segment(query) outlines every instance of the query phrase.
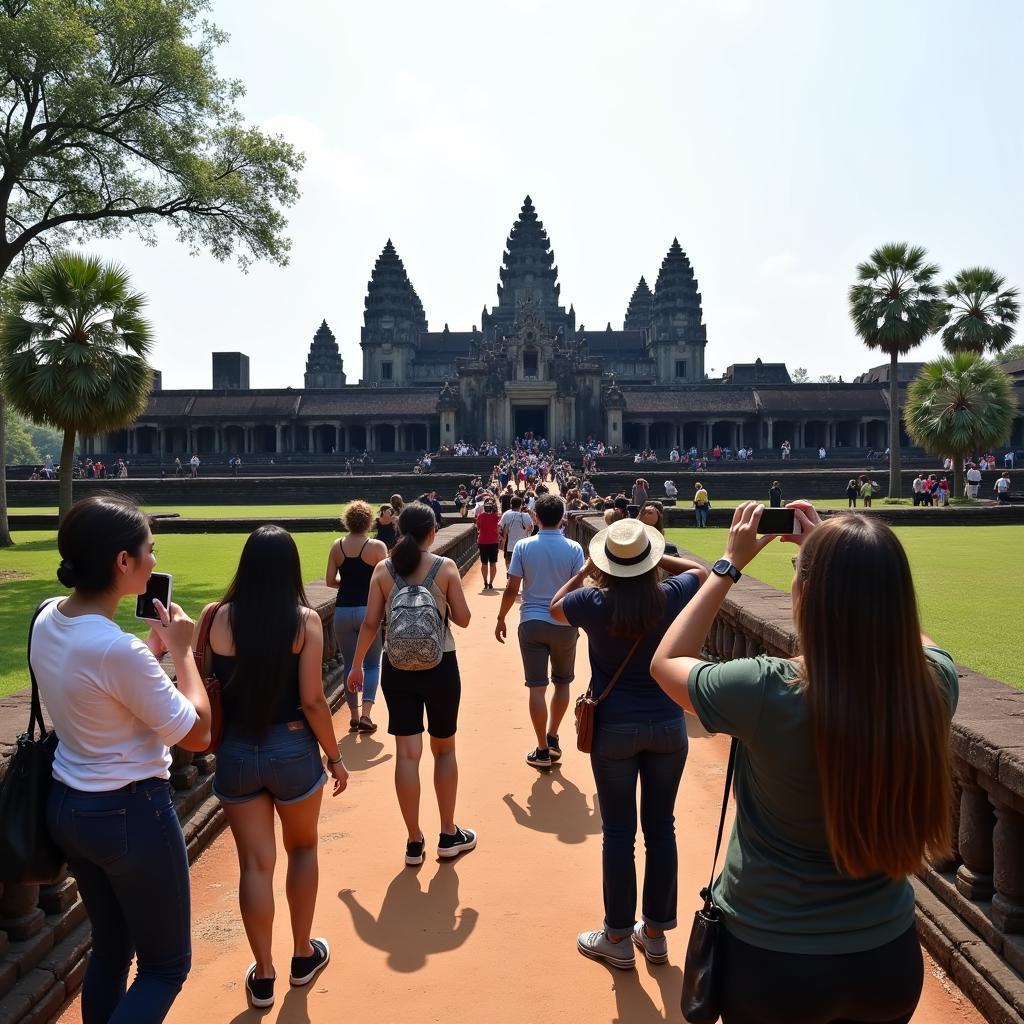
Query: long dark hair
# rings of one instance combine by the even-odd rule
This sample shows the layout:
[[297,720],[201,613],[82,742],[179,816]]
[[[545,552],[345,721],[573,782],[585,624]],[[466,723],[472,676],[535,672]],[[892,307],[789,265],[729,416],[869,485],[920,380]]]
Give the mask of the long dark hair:
[[309,606],[303,586],[299,554],[292,536],[279,526],[265,525],[251,533],[243,548],[235,576],[222,600],[230,605],[230,622],[235,650],[235,668],[227,687],[245,687],[245,698],[232,703],[238,714],[237,726],[246,734],[259,736],[265,733],[275,715],[281,694],[293,677],[293,648],[303,622],[301,608]]
[[414,573],[419,563],[422,553],[420,545],[437,525],[432,507],[416,501],[404,506],[399,517],[398,524],[400,538],[390,554],[395,571],[399,576],[406,577]]
[[104,592],[114,581],[114,560],[122,550],[134,557],[140,556],[149,535],[151,521],[131,499],[113,494],[101,493],[79,500],[67,512],[58,531],[57,544],[62,560],[57,570],[57,578],[65,586],[86,594]]
[[635,639],[662,621],[666,606],[665,596],[659,584],[658,570],[656,566],[647,572],[636,576],[623,578],[595,570],[594,575],[596,584],[605,591],[605,603],[610,612],[608,631],[611,636]]
[[879,873],[898,878],[917,871],[926,856],[947,857],[951,846],[952,770],[950,747],[950,711],[922,647],[916,596],[907,556],[892,530],[875,518],[850,515],[833,517],[807,537],[798,559],[799,595],[794,612],[803,655],[802,681],[808,701],[829,846],[837,867],[855,878]]

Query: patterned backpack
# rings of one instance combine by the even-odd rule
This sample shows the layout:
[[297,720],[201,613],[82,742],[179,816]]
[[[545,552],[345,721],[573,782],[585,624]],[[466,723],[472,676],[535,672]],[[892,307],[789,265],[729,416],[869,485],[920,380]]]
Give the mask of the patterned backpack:
[[423,671],[436,667],[442,658],[447,627],[447,615],[442,619],[430,587],[444,562],[439,556],[420,584],[410,584],[396,574],[391,558],[387,559],[385,564],[393,580],[393,586],[388,603],[386,639],[385,647],[388,659],[394,668],[407,671]]

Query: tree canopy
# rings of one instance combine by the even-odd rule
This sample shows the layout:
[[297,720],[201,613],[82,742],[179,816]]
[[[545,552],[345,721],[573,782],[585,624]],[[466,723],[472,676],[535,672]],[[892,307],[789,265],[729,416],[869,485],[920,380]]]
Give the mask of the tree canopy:
[[970,351],[981,353],[998,353],[1005,349],[1013,339],[1019,315],[1018,289],[1005,287],[1005,277],[986,267],[971,267],[961,271],[943,286],[945,300],[941,305],[941,334],[944,346],[949,352]]

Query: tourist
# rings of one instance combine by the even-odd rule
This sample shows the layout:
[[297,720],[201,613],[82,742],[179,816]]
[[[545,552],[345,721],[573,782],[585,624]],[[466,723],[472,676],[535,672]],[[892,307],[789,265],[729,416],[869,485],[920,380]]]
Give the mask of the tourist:
[[[515,545],[495,629],[495,638],[503,644],[507,635],[506,618],[522,588],[518,638],[526,685],[529,692],[529,711],[537,743],[526,757],[527,764],[544,772],[562,757],[558,729],[571,701],[569,689],[574,677],[575,656],[578,633],[575,628],[556,622],[550,614],[549,605],[562,584],[582,568],[585,558],[580,544],[564,537],[560,528],[566,511],[560,496],[545,494],[538,498],[534,510],[540,529],[536,535],[522,539]],[[549,708],[547,698],[548,682],[554,685]]]
[[198,456],[195,452],[189,461],[191,472],[191,478],[196,479],[198,476],[200,461]]
[[[674,826],[675,803],[689,744],[680,709],[663,695],[650,676],[650,660],[668,626],[697,591],[708,572],[693,561],[665,555],[663,536],[636,520],[623,520],[601,531],[591,540],[588,561],[555,595],[550,608],[554,620],[582,628],[587,634],[593,696],[608,694],[596,709],[591,760],[602,817],[604,928],[579,934],[576,944],[581,954],[624,970],[635,966],[634,943],[653,964],[668,960],[666,931],[676,927],[678,866]],[[636,921],[637,886],[634,853],[637,819],[637,781],[640,785],[645,859],[641,922]],[[677,574],[659,583],[658,568]],[[583,586],[588,575],[593,575],[595,586]]]
[[783,496],[781,485],[779,480],[773,481],[769,491],[769,505],[773,508],[781,508]]
[[1009,504],[1010,500],[1011,478],[1009,472],[1004,471],[1000,477],[995,481],[993,489],[1000,504]]
[[914,586],[906,554],[891,528],[873,517],[836,516],[823,524],[808,502],[791,503],[803,532],[789,539],[800,545],[791,589],[799,658],[758,657],[711,664],[700,657],[709,633],[735,579],[774,537],[756,535],[762,507],[749,502],[736,509],[723,556],[706,583],[669,628],[651,663],[651,672],[666,693],[712,733],[726,733],[740,741],[734,780],[736,819],[714,895],[723,926],[720,933],[722,1018],[726,1021],[910,1021],[920,996],[924,969],[915,922],[915,894],[910,879],[929,858],[939,863],[949,858],[952,834],[953,780],[949,725],[958,700],[957,668],[920,630]]
[[532,534],[535,525],[534,516],[522,510],[523,498],[519,495],[513,495],[510,500],[510,506],[508,511],[502,513],[498,523],[499,535],[499,542],[504,558],[507,576],[514,549],[518,541]]
[[490,492],[485,492],[485,497],[475,513],[475,521],[482,578],[484,582],[483,588],[485,591],[494,590],[493,583],[496,573],[499,544],[499,528],[500,518],[496,500]]
[[860,489],[860,494],[865,508],[871,508],[874,489],[871,482],[867,476],[860,477],[861,484]]
[[397,493],[395,493],[390,496],[389,502],[396,517],[400,517],[401,513],[404,508],[404,501],[401,495]]
[[781,456],[783,461],[789,461],[791,457],[791,446],[789,440],[782,442],[781,449]]
[[693,505],[695,509],[696,525],[699,528],[704,528],[708,526],[709,519],[710,505],[708,492],[703,486],[701,482],[697,481],[694,485],[695,491],[693,501]]
[[[183,476],[184,470],[180,457],[175,457],[174,464],[175,477],[179,477]],[[87,476],[95,476],[95,465],[91,460],[87,460]]]
[[[346,670],[352,667],[356,644],[366,611],[371,576],[375,566],[387,557],[389,549],[382,541],[368,537],[373,518],[371,506],[358,499],[348,505],[341,520],[348,534],[334,541],[330,550],[325,579],[327,586],[337,591],[334,619],[335,634]],[[380,677],[382,638],[379,632],[366,651],[362,665],[364,676],[361,711],[359,705],[359,695],[353,691],[346,691],[346,699],[349,707],[351,732],[374,733],[378,727],[372,720],[372,712]]]
[[454,505],[456,510],[460,517],[464,520],[468,518],[469,494],[465,485],[460,485],[454,498]]
[[824,446],[819,446],[818,452],[818,456],[819,460],[823,460],[827,458],[827,454],[826,450]]
[[[664,517],[664,507],[661,501],[655,500],[648,500],[639,511],[637,518],[646,525],[654,527],[664,538],[665,534]],[[677,546],[666,541],[664,550],[666,554],[675,555],[679,553]]]
[[1012,470],[1014,467],[1015,457],[1015,453],[1013,450],[1009,450],[1004,453],[1004,468]]
[[666,480],[663,485],[666,499],[674,503],[678,494],[678,489],[672,480]]
[[[122,598],[143,595],[156,562],[149,520],[133,503],[119,497],[96,495],[75,503],[65,516],[56,537],[61,560],[56,576],[73,594],[41,605],[31,632],[30,659],[48,719],[59,737],[47,810],[49,831],[66,856],[90,921],[92,949],[83,981],[83,1021],[163,1022],[189,971],[191,963],[189,874],[186,847],[169,788],[170,746],[198,752],[210,745],[211,709],[191,649],[193,624],[178,605],[154,604],[159,618],[144,641],[122,630],[114,621]],[[178,682],[173,684],[156,659],[169,652]],[[131,987],[125,988],[134,956],[137,968]]]
[[443,528],[443,509],[436,490],[430,490],[427,502],[434,512],[438,529]]
[[648,499],[648,484],[646,480],[642,478],[637,478],[632,488],[631,496],[632,498],[631,504],[638,507],[642,506]]
[[397,531],[395,523],[395,509],[389,504],[382,504],[375,522],[375,538],[383,543],[389,552],[397,542]]
[[913,481],[912,486],[913,497],[912,502],[915,507],[920,506],[922,495],[924,488],[924,480],[923,475],[919,472]]
[[[455,817],[458,777],[455,743],[461,686],[455,645],[448,622],[464,628],[470,624],[470,614],[457,565],[450,559],[430,554],[437,527],[430,509],[415,502],[406,507],[399,518],[400,539],[390,556],[375,568],[371,582],[369,602],[348,681],[349,690],[363,686],[362,659],[381,626],[387,608],[389,623],[382,672],[382,689],[389,713],[388,732],[396,737],[395,785],[399,804],[408,834],[405,863],[411,867],[424,863],[425,838],[419,820],[420,787],[419,766],[421,758],[424,711],[434,760],[434,784],[441,824],[437,856],[446,860],[476,847],[476,832],[456,826]],[[394,666],[389,645],[395,631],[391,601],[407,594],[412,586],[427,589],[442,623],[443,655],[434,668],[414,670]]]
[[950,491],[950,486],[947,478],[943,477],[938,481],[936,493],[937,493],[937,502],[939,506],[945,507],[949,505]]
[[970,463],[967,470],[966,477],[966,497],[973,499],[977,499],[982,479],[981,472],[976,464]]

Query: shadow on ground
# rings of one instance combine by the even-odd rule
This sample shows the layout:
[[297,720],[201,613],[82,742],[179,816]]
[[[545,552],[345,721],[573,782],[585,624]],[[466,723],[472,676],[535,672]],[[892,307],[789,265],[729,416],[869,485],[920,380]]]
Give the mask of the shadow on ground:
[[561,842],[572,844],[583,843],[589,835],[601,834],[601,819],[596,793],[593,800],[593,810],[588,805],[586,795],[559,770],[539,774],[533,785],[525,808],[519,805],[511,792],[503,797],[517,824],[535,831],[556,835]]

